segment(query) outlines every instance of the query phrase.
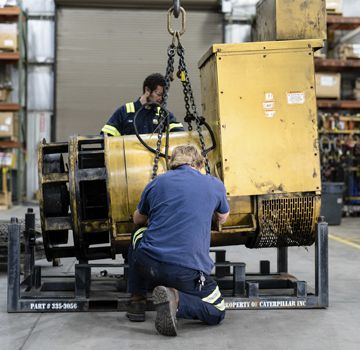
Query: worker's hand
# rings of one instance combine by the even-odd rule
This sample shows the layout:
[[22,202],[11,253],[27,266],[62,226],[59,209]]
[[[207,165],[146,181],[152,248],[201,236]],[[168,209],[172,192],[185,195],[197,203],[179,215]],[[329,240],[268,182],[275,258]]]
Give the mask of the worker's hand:
[[224,224],[226,221],[229,215],[229,212],[225,213],[221,213],[215,212],[214,214],[214,218],[216,222],[220,225]]
[[147,216],[140,213],[138,209],[136,209],[133,215],[133,222],[137,225],[147,225],[148,221],[148,217]]

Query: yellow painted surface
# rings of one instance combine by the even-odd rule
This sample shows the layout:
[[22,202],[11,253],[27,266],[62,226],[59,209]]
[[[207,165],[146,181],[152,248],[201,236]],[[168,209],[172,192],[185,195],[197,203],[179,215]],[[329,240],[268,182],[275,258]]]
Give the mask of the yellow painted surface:
[[[107,174],[107,182],[109,197],[110,198],[113,236],[116,236],[124,231],[124,225],[127,226],[138,203],[142,192],[145,187],[151,180],[154,158],[155,155],[149,151],[140,143],[135,135],[120,137],[108,137],[104,140]],[[175,146],[189,143],[196,144],[200,149],[199,139],[196,132],[179,132],[177,133],[171,133],[169,156]],[[155,149],[157,140],[156,135],[142,135],[143,140]],[[159,163],[158,174],[164,173],[166,169],[165,159],[161,157]],[[163,142],[162,152],[164,152],[165,139]],[[124,232],[127,233],[128,229]]]
[[326,39],[326,1],[324,0],[262,0],[257,3],[256,10],[256,41],[285,40],[310,39]]
[[[202,92],[204,115],[214,125],[221,149],[222,171],[226,188],[230,196],[262,195],[263,194],[320,191],[320,169],[317,133],[317,117],[314,74],[313,48],[321,45],[321,40],[302,40],[277,42],[214,45],[200,61],[203,92]],[[217,92],[215,96],[207,97],[208,90],[203,91],[207,81],[213,81],[212,90]]]

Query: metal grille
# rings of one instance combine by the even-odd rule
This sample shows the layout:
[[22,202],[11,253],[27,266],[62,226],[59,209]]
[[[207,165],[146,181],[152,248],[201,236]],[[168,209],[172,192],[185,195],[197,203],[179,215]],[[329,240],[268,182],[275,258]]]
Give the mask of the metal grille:
[[315,239],[315,201],[316,197],[313,195],[304,195],[296,197],[292,197],[264,199],[259,199],[259,219],[260,231],[255,244],[256,248],[269,247],[280,247],[310,245],[313,244]]

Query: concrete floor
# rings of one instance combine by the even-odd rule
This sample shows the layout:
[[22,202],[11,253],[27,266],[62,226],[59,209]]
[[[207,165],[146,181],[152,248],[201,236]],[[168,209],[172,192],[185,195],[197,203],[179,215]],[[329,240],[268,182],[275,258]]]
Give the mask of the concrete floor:
[[[37,314],[7,314],[6,309],[6,274],[0,275],[0,350],[24,350],[49,348],[54,349],[102,349],[106,350],[117,349],[140,349],[144,346],[148,349],[220,349],[250,349],[255,350],[308,349],[341,350],[360,349],[360,308],[359,303],[360,281],[359,277],[360,245],[360,218],[344,218],[340,226],[330,226],[329,231],[330,308],[323,310],[277,310],[255,311],[228,311],[225,320],[220,326],[209,327],[194,321],[179,321],[179,336],[175,338],[163,337],[157,334],[154,328],[154,312],[148,312],[146,323],[129,323],[124,313],[112,312]],[[314,261],[313,248],[289,248],[289,272],[313,285],[314,277],[313,267]],[[257,272],[259,259],[270,260],[273,271],[276,267],[276,253],[275,249],[249,250],[243,247],[228,247],[227,260],[247,262],[247,271]],[[24,208],[19,207],[7,212],[1,212],[0,219],[6,219],[15,215],[22,215]],[[64,266],[55,269],[61,269],[70,262],[64,260]]]

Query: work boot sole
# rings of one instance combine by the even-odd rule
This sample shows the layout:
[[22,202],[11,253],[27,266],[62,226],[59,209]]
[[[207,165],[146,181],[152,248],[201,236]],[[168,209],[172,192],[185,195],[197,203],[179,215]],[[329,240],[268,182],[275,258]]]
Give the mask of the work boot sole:
[[165,287],[159,286],[154,289],[153,294],[153,302],[155,306],[157,313],[155,321],[155,327],[158,332],[163,335],[170,336],[177,336],[177,326],[176,315],[172,314],[171,309],[170,302],[171,298],[169,290]]

